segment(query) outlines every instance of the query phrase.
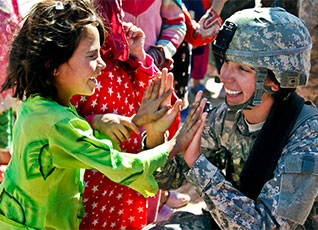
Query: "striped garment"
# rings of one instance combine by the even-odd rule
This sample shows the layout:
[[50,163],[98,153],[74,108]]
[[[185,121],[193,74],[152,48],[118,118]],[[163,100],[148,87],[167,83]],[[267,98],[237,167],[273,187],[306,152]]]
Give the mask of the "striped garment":
[[141,1],[135,0],[122,0],[122,6],[125,13],[124,21],[131,22],[144,31],[146,36],[145,45],[146,52],[152,46],[161,46],[164,50],[166,59],[170,59],[175,54],[177,49],[183,40],[186,32],[185,20],[181,5],[181,0],[145,0]]

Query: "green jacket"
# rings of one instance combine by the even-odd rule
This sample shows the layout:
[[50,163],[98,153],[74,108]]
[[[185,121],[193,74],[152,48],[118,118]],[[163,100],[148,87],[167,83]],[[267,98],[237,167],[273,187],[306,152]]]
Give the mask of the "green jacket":
[[95,131],[93,136],[93,131],[89,124],[75,112],[74,107],[64,107],[52,100],[38,96],[29,98],[19,106],[14,129],[13,152],[12,158],[5,174],[4,180],[0,187],[0,225],[0,229],[78,229],[79,224],[84,215],[84,211],[81,200],[84,188],[83,181],[84,169],[94,168],[101,172],[114,181],[128,186],[146,196],[154,195],[158,188],[152,174],[159,167],[164,165],[167,159],[168,151],[162,147],[160,151],[147,151],[136,154],[131,154],[119,152],[119,148],[107,138],[101,139],[102,135]]

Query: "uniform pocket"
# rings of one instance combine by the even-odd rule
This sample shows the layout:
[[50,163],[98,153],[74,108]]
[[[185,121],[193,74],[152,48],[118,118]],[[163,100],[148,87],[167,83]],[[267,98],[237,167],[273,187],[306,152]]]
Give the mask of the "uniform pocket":
[[280,189],[280,193],[277,210],[277,214],[281,217],[285,219],[291,220],[299,224],[303,225],[307,218],[313,205],[318,193],[318,157],[315,155],[306,153],[301,155],[293,155],[284,157],[283,162],[283,168],[281,176]]

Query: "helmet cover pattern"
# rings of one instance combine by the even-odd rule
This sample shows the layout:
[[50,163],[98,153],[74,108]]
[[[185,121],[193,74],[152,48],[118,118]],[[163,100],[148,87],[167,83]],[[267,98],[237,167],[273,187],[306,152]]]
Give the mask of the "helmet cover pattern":
[[305,25],[300,19],[281,8],[253,8],[240,11],[234,14],[226,20],[224,24],[228,21],[235,24],[237,27],[234,35],[225,54],[226,61],[231,61],[245,65],[255,69],[265,68],[270,70],[274,73],[277,80],[282,88],[294,88],[300,85],[305,85],[308,80],[310,68],[310,51],[312,44],[310,35]]

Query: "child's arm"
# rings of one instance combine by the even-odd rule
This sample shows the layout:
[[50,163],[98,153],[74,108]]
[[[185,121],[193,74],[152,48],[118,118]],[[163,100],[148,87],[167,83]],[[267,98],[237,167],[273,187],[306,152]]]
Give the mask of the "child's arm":
[[[173,77],[171,74],[168,74],[166,68],[162,73],[158,71],[156,78],[145,91],[144,94],[141,106],[138,110],[137,114],[129,118],[116,115],[116,117],[112,114],[99,115],[95,115],[92,121],[94,129],[110,137],[118,143],[115,138],[113,139],[110,133],[115,134],[118,139],[125,138],[120,134],[124,132],[133,131],[138,132],[136,128],[162,119],[173,121],[180,110],[181,100],[178,100],[172,108],[170,108],[170,100],[172,91]],[[152,125],[152,127],[162,130],[164,129],[163,134],[166,130],[166,126],[162,126],[162,121]],[[114,129],[117,127],[124,131],[120,133],[119,131]],[[116,125],[110,128],[109,124]],[[118,133],[118,136],[116,134],[114,133]],[[118,137],[122,136],[121,138]]]
[[130,133],[133,132],[139,134],[139,130],[137,126],[133,123],[131,118],[111,113],[106,113],[108,114],[98,114],[93,117],[92,122],[94,129],[98,130],[100,131],[111,139],[118,144],[125,141],[125,140],[130,138]]
[[108,139],[104,135],[103,139],[98,139],[93,136],[93,131],[90,126],[86,121],[75,115],[71,118],[64,119],[56,123],[50,130],[48,143],[41,150],[41,174],[45,179],[52,173],[54,173],[54,168],[65,169],[90,168],[95,168],[115,182],[126,185],[146,196],[153,195],[157,192],[158,187],[153,177],[154,171],[165,164],[168,156],[173,157],[176,153],[185,151],[199,127],[201,123],[200,116],[204,106],[203,104],[198,107],[198,104],[189,111],[190,116],[174,138],[167,142],[152,149],[136,154],[124,153],[114,149],[117,147]]
[[213,42],[222,24],[222,20],[219,16],[223,8],[224,3],[228,0],[214,0],[212,3],[210,8],[206,10],[205,14],[200,18],[199,22],[197,22],[193,19],[192,19],[190,14],[185,5],[183,3],[183,10],[185,14],[186,22],[187,32],[184,40],[193,45],[193,49],[196,47],[205,45]]
[[[120,152],[118,146],[109,139],[95,131],[96,136],[103,139],[98,139],[93,136],[93,131],[86,121],[78,117],[74,117],[72,120],[66,119],[59,122],[54,125],[49,134],[48,146],[43,151],[42,155],[49,153],[52,159],[48,162],[41,162],[41,171],[45,179],[53,172],[54,168],[61,169],[74,169],[81,168],[90,169],[95,168],[113,181],[121,184],[126,185],[146,196],[153,195],[157,192],[157,185],[152,175],[155,170],[165,164],[169,151],[168,146],[163,146],[155,151],[151,151],[140,154],[132,154]],[[51,159],[46,157],[45,159]]]
[[127,23],[123,22],[123,27],[126,38],[128,42],[128,44],[129,54],[133,57],[142,62],[143,65],[146,65],[146,53],[144,49],[145,35],[143,31],[142,30],[131,23]]
[[182,0],[162,0],[162,5],[160,10],[160,14],[162,18],[162,22],[160,34],[155,44],[152,45],[146,52],[151,55],[154,60],[155,64],[160,70],[164,68],[172,69],[173,63],[172,56],[176,53],[177,49],[182,42],[186,33],[186,28],[184,16],[181,4],[182,4]]
[[[132,69],[135,71],[131,71],[132,76],[131,80],[135,89],[135,93],[137,101],[138,106],[140,106],[143,94],[145,89],[148,85],[149,80],[153,79],[155,75],[159,70],[154,64],[153,59],[146,53],[144,49],[145,35],[142,30],[131,23],[127,23],[123,22],[123,31],[127,40],[129,53],[132,58],[127,61],[128,65],[133,65]],[[138,64],[136,66],[136,60]]]

